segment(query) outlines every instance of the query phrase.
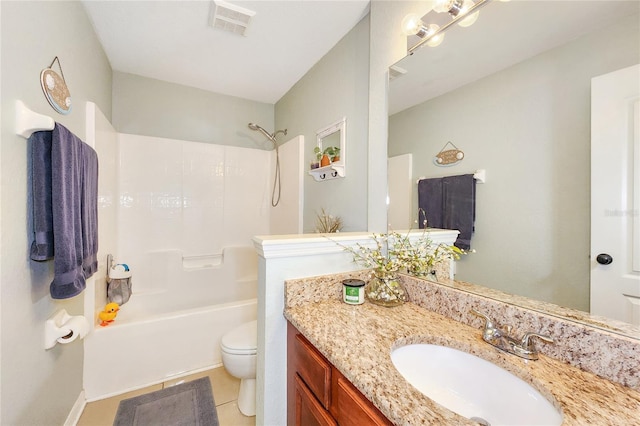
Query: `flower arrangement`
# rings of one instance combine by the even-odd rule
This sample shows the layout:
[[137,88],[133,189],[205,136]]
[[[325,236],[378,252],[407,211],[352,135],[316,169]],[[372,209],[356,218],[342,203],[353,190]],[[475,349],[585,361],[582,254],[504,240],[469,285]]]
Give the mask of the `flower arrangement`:
[[371,268],[378,272],[406,272],[412,275],[425,276],[429,274],[439,262],[452,259],[458,260],[465,252],[456,246],[443,244],[435,244],[425,233],[417,239],[412,240],[409,233],[402,235],[394,231],[384,234],[373,234],[372,238],[375,242],[375,247],[368,247],[358,244],[354,247],[342,247],[353,255],[353,261],[367,268]]
[[410,230],[405,236],[394,231],[384,234],[373,234],[372,238],[375,243],[374,246],[358,244],[348,247],[338,243],[344,250],[352,253],[354,262],[364,267],[373,269],[374,276],[365,287],[365,297],[373,303],[385,306],[397,306],[407,301],[408,297],[403,285],[397,276],[397,272],[403,272],[420,277],[433,276],[437,279],[434,271],[437,264],[445,260],[458,259],[466,252],[452,245],[434,243],[426,233],[426,219],[425,222],[425,229],[419,238],[412,237]]
[[432,240],[424,232],[419,238],[412,242],[410,239],[409,234],[402,236],[392,231],[392,244],[389,249],[389,255],[397,259],[410,275],[422,277],[430,275],[435,275],[435,268],[439,262],[453,259],[457,260],[466,252],[461,249],[453,245],[439,244],[434,244]]
[[376,234],[374,233],[372,237],[375,243],[375,247],[367,247],[359,243],[354,247],[341,246],[353,255],[353,261],[364,267],[374,269],[377,271],[390,273],[397,272],[402,269],[403,265],[400,259],[395,256],[389,256],[387,248],[390,234]]

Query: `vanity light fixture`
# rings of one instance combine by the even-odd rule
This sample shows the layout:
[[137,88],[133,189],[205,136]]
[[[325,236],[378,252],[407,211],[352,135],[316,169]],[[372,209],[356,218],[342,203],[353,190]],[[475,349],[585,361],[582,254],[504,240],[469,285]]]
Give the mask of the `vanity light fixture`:
[[410,35],[416,35],[422,39],[407,50],[410,55],[418,48],[425,44],[429,46],[434,47],[440,44],[444,37],[444,32],[450,27],[455,24],[465,27],[472,25],[477,19],[479,14],[479,9],[492,0],[450,0],[437,0],[432,10],[438,13],[447,12],[453,19],[440,27],[435,24],[426,25],[418,15],[414,14],[408,14],[402,21],[402,29],[405,34]]
[[421,18],[416,14],[412,13],[407,15],[406,15],[401,24],[403,32],[406,36],[415,35],[423,39],[429,39],[426,43],[428,46],[434,47],[440,44],[444,38],[444,34],[439,33],[440,26],[436,24],[425,25]]

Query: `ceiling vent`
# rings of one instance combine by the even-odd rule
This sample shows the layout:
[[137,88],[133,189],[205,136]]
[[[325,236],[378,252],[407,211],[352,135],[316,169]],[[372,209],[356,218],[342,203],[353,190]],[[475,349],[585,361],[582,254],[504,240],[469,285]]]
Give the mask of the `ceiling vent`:
[[214,28],[230,32],[239,35],[246,35],[246,32],[251,19],[255,14],[255,12],[220,0],[211,1],[211,10],[209,22],[209,25]]

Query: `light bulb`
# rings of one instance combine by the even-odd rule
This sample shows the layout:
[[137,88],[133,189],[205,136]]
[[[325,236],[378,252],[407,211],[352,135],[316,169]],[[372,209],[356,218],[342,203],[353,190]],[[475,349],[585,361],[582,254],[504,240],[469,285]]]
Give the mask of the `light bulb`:
[[424,25],[421,19],[417,14],[412,13],[407,15],[402,21],[401,26],[403,33],[408,36],[418,34]]
[[436,0],[436,1],[433,7],[433,10],[438,13],[448,12],[451,8],[451,4],[454,0]]
[[[444,38],[444,32],[442,32],[427,40],[426,44],[431,47],[435,47],[441,44]],[[432,34],[439,30],[439,26],[435,24],[430,24],[428,27],[428,31],[427,35]]]
[[[479,10],[470,15],[465,17],[458,22],[458,25],[462,27],[467,27],[472,25],[477,20],[479,15]],[[463,6],[459,14],[466,14],[471,7],[475,4],[472,0],[464,0]]]

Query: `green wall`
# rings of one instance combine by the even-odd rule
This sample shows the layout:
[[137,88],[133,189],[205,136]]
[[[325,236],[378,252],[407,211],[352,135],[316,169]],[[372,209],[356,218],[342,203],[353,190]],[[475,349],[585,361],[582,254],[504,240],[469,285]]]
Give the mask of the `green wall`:
[[174,139],[262,149],[273,149],[260,133],[247,129],[248,122],[256,123],[273,133],[274,113],[273,105],[215,93],[186,86],[120,72],[113,72],[113,125],[121,133],[144,135]]
[[[31,211],[28,142],[15,134],[15,100],[22,100],[31,109],[54,118],[80,137],[85,138],[85,101],[93,101],[109,117],[111,109],[111,68],[81,3],[76,1],[1,1],[0,5],[2,130],[0,152],[1,193],[0,198],[0,278],[1,352],[0,425],[62,425],[82,391],[83,353],[81,340],[45,351],[43,345],[44,322],[54,313],[63,308],[73,315],[83,314],[82,296],[63,301],[54,301],[49,294],[49,285],[53,278],[53,262],[40,263],[29,261],[29,248],[31,241]],[[49,66],[55,56],[59,57],[73,101],[72,112],[65,117],[51,109],[43,94],[39,80],[41,70]]]
[[304,177],[304,232],[314,232],[316,216],[323,207],[328,213],[342,217],[344,225],[343,231],[363,231],[367,229],[367,174],[368,106],[369,20],[368,15],[308,72],[277,102],[275,108],[276,128],[289,128],[289,135],[304,134],[305,140],[304,154],[306,167],[315,156],[312,149],[316,146],[316,131],[346,117],[346,152],[340,154],[346,162],[346,177],[317,182],[309,174]]

